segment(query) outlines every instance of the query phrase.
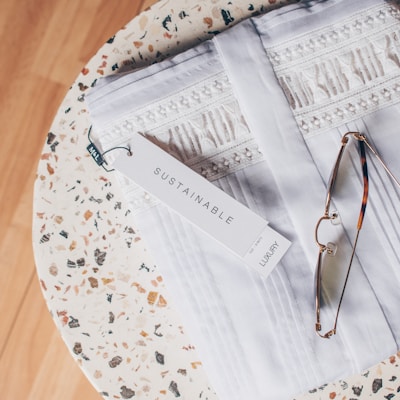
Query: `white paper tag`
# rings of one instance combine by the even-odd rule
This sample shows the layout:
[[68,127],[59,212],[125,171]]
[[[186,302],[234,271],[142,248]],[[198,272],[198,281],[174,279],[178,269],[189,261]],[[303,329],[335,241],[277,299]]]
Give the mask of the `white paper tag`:
[[139,134],[135,134],[130,140],[130,146],[134,155],[130,156],[125,152],[119,152],[112,166],[165,204],[224,245],[264,276],[268,275],[280,260],[291,244],[288,240],[271,228],[265,220],[221,190],[197,173]]

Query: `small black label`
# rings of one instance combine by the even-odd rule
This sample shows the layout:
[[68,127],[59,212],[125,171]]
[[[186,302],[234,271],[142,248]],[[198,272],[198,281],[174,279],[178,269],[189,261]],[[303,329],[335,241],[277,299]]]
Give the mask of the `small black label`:
[[97,148],[93,143],[90,143],[87,147],[88,152],[90,153],[92,157],[99,166],[103,165],[103,164],[105,161],[100,152]]

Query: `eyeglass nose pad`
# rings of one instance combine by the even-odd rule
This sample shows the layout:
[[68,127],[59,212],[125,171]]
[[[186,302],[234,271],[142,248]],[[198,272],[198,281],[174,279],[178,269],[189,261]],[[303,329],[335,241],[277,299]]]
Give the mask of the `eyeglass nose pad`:
[[332,242],[328,242],[326,246],[326,250],[328,255],[332,257],[336,255],[337,250],[337,246],[336,244]]
[[340,215],[338,212],[339,211],[333,211],[330,215],[330,220],[333,225],[337,225],[341,224],[341,220]]

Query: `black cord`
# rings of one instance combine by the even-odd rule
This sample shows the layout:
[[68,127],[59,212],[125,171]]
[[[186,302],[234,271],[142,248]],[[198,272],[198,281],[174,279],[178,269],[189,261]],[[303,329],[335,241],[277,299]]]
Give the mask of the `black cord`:
[[122,149],[127,150],[128,154],[128,156],[132,156],[133,154],[130,147],[128,145],[127,147],[123,146],[117,146],[113,148],[111,148],[101,153],[97,147],[92,141],[90,136],[92,128],[92,124],[88,131],[88,138],[89,144],[87,147],[87,149],[90,154],[96,163],[108,172],[111,172],[115,170],[113,169],[107,169],[104,165],[104,164],[108,164],[104,157],[104,155],[114,150],[118,149]]

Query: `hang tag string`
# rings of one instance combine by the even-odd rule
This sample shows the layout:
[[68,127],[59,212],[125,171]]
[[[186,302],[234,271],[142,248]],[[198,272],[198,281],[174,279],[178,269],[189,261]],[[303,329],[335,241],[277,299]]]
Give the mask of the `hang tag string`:
[[130,147],[121,146],[117,146],[109,149],[103,152],[100,152],[96,145],[93,142],[90,137],[92,126],[90,126],[88,133],[88,137],[89,145],[87,146],[87,150],[92,157],[96,164],[102,167],[105,171],[110,172],[114,171],[114,169],[109,169],[104,166],[108,164],[104,157],[106,154],[112,151],[119,149],[127,150],[128,154],[128,156],[132,156],[133,154]]

